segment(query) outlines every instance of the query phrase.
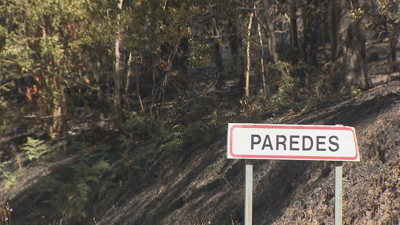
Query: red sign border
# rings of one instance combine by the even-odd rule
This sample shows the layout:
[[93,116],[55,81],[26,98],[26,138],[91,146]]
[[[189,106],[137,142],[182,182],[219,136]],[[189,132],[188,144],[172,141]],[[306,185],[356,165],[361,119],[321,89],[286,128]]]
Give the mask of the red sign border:
[[[356,161],[359,156],[359,151],[355,132],[354,128],[350,127],[342,126],[330,126],[324,125],[320,126],[310,125],[279,125],[257,124],[236,124],[230,127],[229,136],[229,144],[230,142],[229,149],[230,155],[235,158],[246,159],[271,159],[294,160],[311,160],[332,161]],[[355,143],[356,153],[355,157],[343,157],[321,156],[299,156],[277,155],[240,155],[234,154],[232,149],[233,143],[233,130],[236,128],[256,128],[279,129],[291,129],[306,130],[304,129],[311,130],[341,130],[352,131]]]

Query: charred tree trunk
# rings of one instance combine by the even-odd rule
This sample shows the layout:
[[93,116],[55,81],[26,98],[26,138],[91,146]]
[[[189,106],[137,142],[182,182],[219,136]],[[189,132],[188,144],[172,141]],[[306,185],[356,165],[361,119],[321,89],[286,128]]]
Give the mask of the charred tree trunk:
[[396,51],[397,41],[398,43],[395,30],[394,25],[390,24],[387,24],[389,35],[389,42],[388,60],[391,65],[390,68],[390,72],[397,72],[398,68],[396,64],[397,62],[397,53]]
[[338,22],[340,14],[340,9],[337,5],[336,0],[331,0],[329,4],[328,15],[329,30],[330,44],[331,45],[330,50],[330,61],[335,63],[337,55],[338,37]]
[[241,56],[240,49],[242,45],[241,42],[242,41],[239,34],[238,33],[236,24],[234,24],[233,20],[231,15],[228,20],[228,24],[229,36],[228,34],[230,49],[231,47],[231,53],[232,57],[235,57],[236,65],[237,65],[234,70],[233,73],[236,75],[234,76],[239,78],[239,83],[238,85],[240,97],[244,95],[244,90],[243,88],[245,84],[244,79],[244,73],[243,69],[244,69],[243,57]]
[[214,44],[213,42],[214,50],[214,55],[215,63],[217,70],[217,74],[216,78],[217,80],[217,84],[216,86],[218,89],[221,88],[222,84],[221,77],[223,70],[222,50],[221,46],[222,38],[219,29],[219,18],[220,17],[216,16],[213,18],[214,28]]
[[187,85],[187,77],[188,73],[187,66],[187,61],[189,49],[189,39],[186,37],[182,37],[180,41],[175,55],[172,59],[171,71],[177,71],[178,73],[178,78],[180,85],[183,89],[185,89]]
[[366,89],[370,89],[372,87],[372,83],[369,77],[368,72],[368,61],[367,61],[365,37],[364,38],[362,27],[360,23],[361,22],[356,21],[355,24],[355,30],[357,42],[358,52],[359,57],[362,65],[361,66],[361,72],[363,76],[364,84]]
[[302,52],[303,56],[303,61],[307,64],[314,66],[317,64],[317,56],[318,36],[318,32],[320,29],[320,25],[319,16],[313,16],[315,17],[310,16],[313,10],[308,7],[309,5],[313,4],[317,7],[318,2],[314,0],[308,0],[304,7],[304,13],[302,18],[303,32]]

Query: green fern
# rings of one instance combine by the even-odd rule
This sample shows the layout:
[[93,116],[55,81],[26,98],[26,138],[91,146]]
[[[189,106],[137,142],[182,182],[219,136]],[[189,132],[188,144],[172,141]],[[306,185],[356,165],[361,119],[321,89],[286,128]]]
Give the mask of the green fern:
[[3,183],[3,189],[7,190],[16,185],[17,183],[17,176],[11,172],[6,172],[4,171],[2,172],[5,178],[4,182]]
[[43,191],[52,193],[51,199],[44,202],[53,207],[58,214],[58,215],[69,219],[71,222],[82,223],[86,217],[86,207],[89,201],[88,194],[90,190],[89,184],[95,182],[99,182],[99,178],[106,170],[110,168],[110,164],[101,159],[91,166],[87,162],[82,161],[70,167],[74,171],[73,178],[73,183],[65,183],[59,180],[61,178],[54,176],[45,177],[40,179],[37,183],[38,187]]
[[99,201],[103,199],[103,198],[107,198],[106,199],[111,196],[114,195],[123,184],[120,181],[120,184],[112,182],[104,182],[99,190],[98,195],[98,199]]
[[46,153],[51,151],[51,148],[44,144],[44,141],[35,139],[29,137],[28,136],[27,141],[22,149],[23,150],[27,152],[29,160],[32,161],[33,159],[37,159],[42,155]]
[[100,175],[104,173],[104,172],[110,168],[110,164],[103,159],[101,159],[91,167],[91,173],[95,175]]

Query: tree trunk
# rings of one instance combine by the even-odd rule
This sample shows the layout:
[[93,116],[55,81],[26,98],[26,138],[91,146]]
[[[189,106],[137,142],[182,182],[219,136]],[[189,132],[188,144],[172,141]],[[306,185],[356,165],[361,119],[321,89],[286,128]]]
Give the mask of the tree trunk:
[[[141,108],[141,109],[144,114],[145,110],[142,99],[140,94],[140,90],[139,79],[138,81],[139,74],[140,72],[138,68],[136,68],[136,90],[138,97],[138,98]],[[131,67],[130,65],[129,67]]]
[[66,94],[64,88],[65,87],[61,84],[58,85],[60,85],[61,101],[61,119],[60,117],[61,123],[61,133],[63,133],[67,132],[68,128],[67,127],[67,103]]
[[358,52],[359,57],[362,64],[361,72],[363,76],[364,80],[364,84],[366,89],[370,89],[372,87],[372,83],[369,77],[368,72],[368,64],[366,52],[365,39],[360,22],[356,21],[355,24],[355,29],[357,42]]
[[328,18],[329,26],[330,46],[331,44],[330,51],[331,49],[330,60],[331,62],[335,62],[336,60],[336,56],[338,37],[337,38],[338,20],[338,8],[335,2],[337,1],[335,0],[331,0],[329,4]]
[[308,5],[315,4],[316,7],[318,7],[318,1],[314,0],[307,0],[307,1],[304,7],[304,14],[302,19],[303,27],[303,36],[302,49],[303,59],[305,63],[313,66],[317,65],[317,50],[319,35],[318,31],[320,31],[320,20],[318,15],[313,17],[308,16],[312,13],[312,11],[308,9]]
[[[118,15],[117,20],[117,24],[118,28],[117,35],[115,43],[115,75],[114,79],[115,83],[114,97],[115,103],[115,107],[117,111],[117,118],[118,122],[121,122],[122,115],[121,114],[121,103],[120,105],[121,99],[121,95],[120,97],[121,91],[121,67],[120,63],[121,61],[120,46],[121,38],[120,34],[121,30],[120,25],[120,15]],[[123,2],[123,0],[119,0],[118,7],[119,10],[122,10]]]
[[391,65],[390,68],[390,72],[396,72],[397,70],[397,64],[396,66],[397,60],[397,56],[396,47],[398,40],[397,42],[397,37],[396,37],[394,25],[390,24],[387,24],[388,29],[389,33],[389,45],[388,60]]
[[244,73],[243,68],[244,70],[243,62],[243,58],[240,53],[239,50],[241,46],[241,38],[239,38],[239,33],[238,35],[236,24],[234,24],[232,20],[232,16],[231,14],[228,20],[228,24],[229,36],[228,34],[230,49],[231,47],[231,55],[236,58],[236,63],[237,67],[236,71],[235,68],[233,72],[236,75],[234,76],[239,78],[239,85],[238,83],[239,91],[239,95],[242,96],[244,95],[244,88],[243,90],[244,84]]
[[130,52],[129,55],[127,65],[128,69],[126,79],[125,88],[124,92],[125,94],[129,92],[128,91],[130,83],[130,77],[132,73],[132,52]]
[[[52,117],[52,122],[49,128],[49,134],[51,138],[55,138],[57,134],[61,133],[67,130],[67,122],[66,99],[64,91],[64,87],[59,83],[61,83],[59,77],[56,77],[63,73],[57,70],[60,68],[59,61],[55,60],[53,56],[46,59],[51,63],[47,65],[44,74],[43,72],[39,73],[38,81],[38,88],[42,86],[47,94],[45,102],[46,111],[45,114],[51,113]],[[43,33],[43,39],[45,39],[48,34],[47,33],[52,30],[50,27],[42,27]]]
[[[279,62],[279,58],[277,50],[277,43],[275,34],[275,30],[273,26],[271,12],[270,14],[270,9],[269,0],[263,0],[265,9],[266,20],[267,28],[270,40],[270,46],[272,58],[275,64]],[[281,74],[281,75],[283,78],[287,77],[287,74],[281,66],[277,65]]]
[[275,30],[273,26],[271,12],[270,14],[270,9],[269,0],[263,0],[265,9],[266,19],[267,28],[270,40],[271,40],[270,47],[271,55],[274,62],[275,63],[277,63],[279,59],[277,58],[279,58],[277,50],[277,43],[275,34]]
[[260,17],[261,19],[261,16],[258,16],[257,21],[257,26],[259,38],[259,40],[261,51],[260,59],[261,73],[262,80],[263,96],[264,99],[267,99],[267,91],[265,73],[264,56],[264,45],[262,33],[261,24],[259,20]]
[[218,18],[217,16],[213,18],[214,28],[214,50],[214,55],[216,67],[219,75],[222,73],[223,69],[222,52],[221,43],[222,39],[219,31],[218,22]]
[[298,60],[298,48],[299,50],[298,44],[297,25],[297,18],[296,14],[297,10],[297,0],[290,0],[290,33],[291,49],[291,53],[292,63],[293,65],[297,64]]
[[50,127],[50,136],[53,138],[58,134],[62,133],[67,131],[67,112],[66,99],[63,85],[60,84],[60,81],[58,77],[53,77],[52,81],[52,85],[58,89],[59,91],[59,96],[54,96],[54,92],[51,92],[52,97],[49,100],[52,102],[49,102],[52,109],[52,124]]
[[[309,24],[309,20],[306,14],[302,18],[303,34],[302,47],[303,61],[307,64],[309,59],[310,49],[310,44],[311,44],[309,40],[312,35],[313,34],[310,34]],[[307,9],[307,3],[304,7],[305,14],[309,13]]]
[[[318,1],[314,0],[307,0],[305,5],[303,14],[302,18],[303,32],[302,49],[303,61],[306,65],[317,66],[317,51],[318,41],[317,43],[318,37],[318,31],[320,30],[319,25],[319,15],[313,16],[313,17],[309,15],[313,13],[308,7],[308,5],[315,4],[316,7],[318,7]],[[309,78],[307,74],[303,72],[300,72],[300,78],[303,85],[307,88],[311,87],[310,86]]]
[[[247,30],[247,38],[246,53],[247,61],[246,76],[246,80],[245,93],[246,99],[248,99],[250,94],[249,90],[250,80],[251,61],[251,34],[253,22],[254,15],[254,11],[253,10],[250,14],[248,27]],[[251,3],[253,9],[255,6],[253,2]]]
[[173,58],[172,57],[171,71],[176,71],[178,75],[176,80],[178,80],[180,85],[178,85],[184,89],[185,89],[187,85],[187,77],[188,73],[187,68],[187,61],[189,46],[189,39],[186,37],[181,37],[178,43],[178,45],[176,49],[173,50],[177,52]]

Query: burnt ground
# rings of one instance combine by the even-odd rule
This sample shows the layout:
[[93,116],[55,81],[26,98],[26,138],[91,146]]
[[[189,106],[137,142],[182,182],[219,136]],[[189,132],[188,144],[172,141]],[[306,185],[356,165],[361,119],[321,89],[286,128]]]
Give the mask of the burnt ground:
[[[243,222],[244,180],[244,160],[226,160],[226,138],[222,137],[207,147],[201,143],[194,144],[182,151],[166,153],[146,172],[140,172],[131,179],[131,189],[118,198],[116,202],[108,207],[95,209],[93,213],[99,224],[209,224],[234,224]],[[343,124],[355,127],[360,150],[361,162],[344,162],[343,195],[343,224],[398,224],[400,220],[400,176],[399,159],[400,134],[399,129],[400,123],[399,82],[393,82],[388,85],[377,87],[357,97],[327,108],[302,116],[289,118],[281,117],[272,117],[262,122],[267,123]],[[253,224],[333,224],[334,209],[334,162],[258,160],[254,166],[254,189]],[[133,150],[139,155],[151,146],[147,145]]]
[[[203,140],[184,145],[180,148],[171,147],[157,153],[152,160],[148,161],[149,154],[160,148],[160,143],[153,140],[149,140],[123,147],[105,135],[97,137],[97,143],[86,147],[85,152],[67,157],[54,163],[46,162],[26,164],[25,178],[19,178],[19,183],[6,192],[1,192],[2,199],[9,201],[13,209],[13,224],[44,224],[63,223],[47,212],[55,210],[45,203],[51,195],[34,184],[38,177],[61,176],[65,180],[72,180],[69,165],[84,157],[104,157],[111,165],[110,169],[101,177],[98,183],[91,183],[88,196],[87,217],[83,224],[243,224],[244,178],[244,160],[226,160],[226,134],[216,132],[214,140],[207,142]],[[361,162],[345,162],[343,169],[343,224],[398,224],[400,220],[400,155],[399,151],[400,141],[400,82],[395,81],[388,84],[378,86],[356,97],[304,115],[270,115],[264,121],[257,118],[245,118],[247,122],[309,124],[342,124],[356,127],[358,143],[360,148]],[[334,162],[268,160],[256,160],[254,164],[253,224],[333,224],[334,210]],[[101,187],[111,183],[119,185],[104,198],[98,198]]]

